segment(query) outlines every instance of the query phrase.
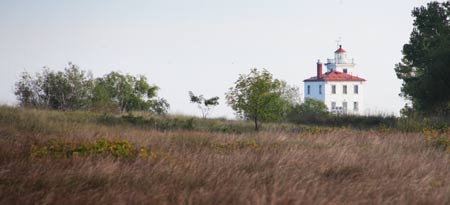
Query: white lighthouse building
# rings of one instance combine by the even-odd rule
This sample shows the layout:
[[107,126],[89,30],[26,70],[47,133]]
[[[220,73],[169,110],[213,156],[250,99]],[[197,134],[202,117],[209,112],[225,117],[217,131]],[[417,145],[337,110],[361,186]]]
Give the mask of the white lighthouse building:
[[319,59],[317,63],[317,72],[315,76],[304,80],[304,88],[305,98],[312,98],[323,102],[328,107],[329,111],[336,113],[351,114],[362,115],[364,110],[364,100],[363,96],[365,79],[357,77],[357,71],[355,67],[354,60],[347,58],[347,52],[339,45],[339,49],[335,51],[334,59],[327,59],[326,68],[327,66],[327,72],[323,73],[322,64]]

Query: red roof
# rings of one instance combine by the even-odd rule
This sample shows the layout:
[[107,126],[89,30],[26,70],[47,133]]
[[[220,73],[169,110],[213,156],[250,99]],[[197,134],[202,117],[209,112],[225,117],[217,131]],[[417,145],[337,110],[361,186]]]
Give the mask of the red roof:
[[347,51],[343,49],[341,45],[340,45],[338,50],[335,51],[335,53],[343,53]]
[[317,76],[312,77],[304,80],[304,82],[321,81],[366,81],[365,79],[345,73],[336,71],[332,71],[324,74],[323,74],[322,78],[317,78]]

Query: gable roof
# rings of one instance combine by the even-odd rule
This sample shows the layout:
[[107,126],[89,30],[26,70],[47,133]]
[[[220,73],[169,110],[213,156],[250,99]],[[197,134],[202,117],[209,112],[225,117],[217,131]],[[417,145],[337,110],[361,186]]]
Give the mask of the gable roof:
[[345,73],[333,70],[322,75],[322,78],[318,78],[317,76],[312,77],[304,80],[304,82],[324,81],[366,81],[365,79],[355,76]]

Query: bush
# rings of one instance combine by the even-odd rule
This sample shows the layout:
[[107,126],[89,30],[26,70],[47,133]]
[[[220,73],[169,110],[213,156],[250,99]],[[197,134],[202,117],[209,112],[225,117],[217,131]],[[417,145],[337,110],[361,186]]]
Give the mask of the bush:
[[444,130],[429,128],[424,128],[422,132],[425,135],[427,144],[430,146],[440,150],[446,151],[450,153],[450,130]]
[[126,140],[121,140],[117,139],[113,140],[109,140],[101,138],[94,142],[76,143],[65,142],[61,140],[56,140],[54,139],[49,141],[43,145],[33,145],[31,149],[31,155],[32,159],[49,157],[54,158],[69,158],[75,156],[104,156],[102,157],[111,156],[120,159],[152,158],[157,158],[162,156],[166,154],[151,151],[147,148],[141,147],[137,147],[132,144]]

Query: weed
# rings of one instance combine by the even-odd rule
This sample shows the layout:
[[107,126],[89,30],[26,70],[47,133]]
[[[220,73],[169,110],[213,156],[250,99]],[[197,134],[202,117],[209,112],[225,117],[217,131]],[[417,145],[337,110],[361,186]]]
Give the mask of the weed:
[[109,140],[101,138],[93,142],[87,142],[78,144],[55,140],[55,139],[50,140],[47,144],[39,146],[40,145],[33,145],[31,149],[31,157],[35,159],[36,158],[42,158],[46,157],[57,158],[69,158],[73,156],[111,156],[115,158],[127,159],[144,158],[150,158],[155,159],[159,157],[165,155],[155,152],[143,147],[136,147],[127,140]]

